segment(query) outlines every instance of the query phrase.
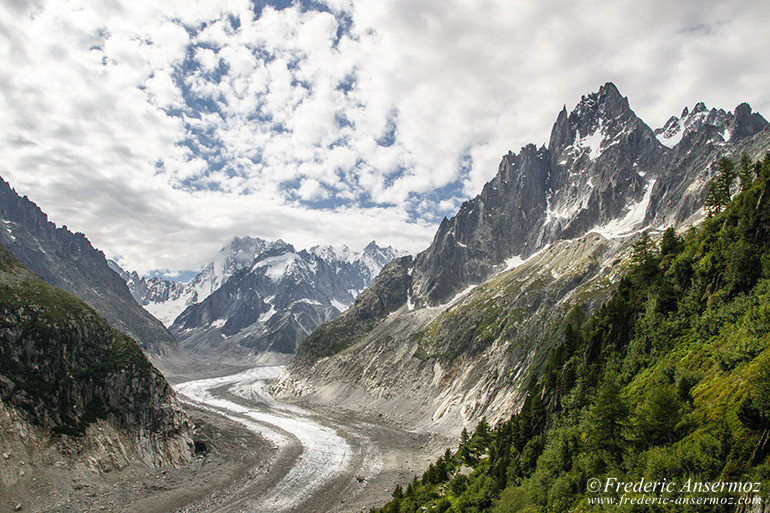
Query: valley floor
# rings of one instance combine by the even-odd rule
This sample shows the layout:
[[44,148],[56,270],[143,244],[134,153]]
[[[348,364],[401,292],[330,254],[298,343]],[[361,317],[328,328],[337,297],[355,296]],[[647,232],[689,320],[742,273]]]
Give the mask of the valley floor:
[[86,471],[76,474],[73,484],[73,471],[55,468],[41,469],[30,468],[24,486],[6,492],[0,512],[13,511],[19,503],[24,511],[94,511],[162,513],[284,512],[359,512],[387,502],[396,484],[406,485],[454,442],[434,434],[409,432],[385,418],[315,405],[281,403],[269,396],[263,388],[280,373],[280,367],[259,367],[223,376],[184,382],[182,376],[176,376],[178,394],[195,425],[194,439],[205,444],[206,452],[197,455],[194,462],[182,468],[154,470],[139,464],[101,474]]
[[371,418],[358,413],[305,405],[299,406],[278,402],[266,393],[265,387],[280,374],[281,367],[258,367],[232,375],[177,384],[176,388],[181,398],[192,407],[217,414],[224,420],[236,422],[252,433],[256,433],[270,444],[272,449],[269,460],[252,468],[246,479],[234,480],[232,487],[214,493],[182,510],[189,513],[258,511],[263,512],[301,511],[306,512],[358,512],[387,501],[396,484],[405,484],[424,469],[450,442],[434,435],[409,432],[392,425],[382,417]]

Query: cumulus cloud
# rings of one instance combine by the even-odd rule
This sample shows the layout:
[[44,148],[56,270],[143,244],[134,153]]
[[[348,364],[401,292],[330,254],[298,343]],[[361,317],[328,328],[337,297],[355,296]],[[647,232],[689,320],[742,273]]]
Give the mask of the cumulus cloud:
[[770,38],[763,25],[770,11],[766,2],[620,1],[602,5],[586,1],[541,2],[490,0],[385,0],[374,2],[339,0],[255,9],[249,1],[117,0],[110,2],[49,0],[0,4],[0,104],[3,109],[0,174],[60,222],[87,234],[96,246],[140,272],[197,268],[232,236],[248,234],[288,240],[301,247],[318,243],[362,244],[373,239],[417,252],[430,242],[436,223],[453,212],[495,174],[501,155],[531,142],[544,144],[557,112],[611,79],[629,99],[634,110],[653,127],[697,101],[729,109],[745,100],[762,113],[770,111],[770,73],[760,65]]

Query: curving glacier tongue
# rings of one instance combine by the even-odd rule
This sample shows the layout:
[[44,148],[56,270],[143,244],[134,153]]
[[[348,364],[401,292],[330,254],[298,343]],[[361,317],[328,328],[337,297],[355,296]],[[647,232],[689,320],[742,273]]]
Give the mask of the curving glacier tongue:
[[[280,446],[288,444],[291,437],[296,438],[302,446],[302,452],[294,466],[274,485],[263,493],[258,501],[258,511],[273,512],[292,510],[350,465],[353,450],[348,442],[333,429],[313,421],[310,413],[300,408],[278,402],[264,391],[265,386],[279,375],[283,367],[279,366],[259,367],[229,376],[199,380],[179,384],[174,387],[182,399],[231,419]],[[245,400],[247,407],[223,396],[222,389]]]

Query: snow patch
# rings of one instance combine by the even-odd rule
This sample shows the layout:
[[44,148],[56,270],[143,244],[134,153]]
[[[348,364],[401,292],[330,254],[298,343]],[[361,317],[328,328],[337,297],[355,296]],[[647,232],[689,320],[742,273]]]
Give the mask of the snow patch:
[[522,259],[520,255],[516,255],[509,258],[505,260],[505,270],[509,270],[519,266],[519,265],[523,264],[526,260]]
[[333,298],[330,302],[334,308],[335,307],[339,312],[343,312],[348,309],[349,305],[341,302]]
[[183,295],[175,299],[171,299],[165,302],[157,303],[150,303],[143,306],[148,312],[163,323],[166,327],[170,327],[178,316],[190,305],[190,295]]
[[597,127],[589,134],[582,136],[578,130],[576,143],[575,141],[575,146],[588,150],[589,159],[592,161],[596,160],[602,153],[602,144],[605,138],[603,120],[600,119]]
[[501,272],[504,272],[513,269],[522,265],[532,259],[538,256],[550,246],[550,245],[543,248],[532,254],[526,258],[522,259],[520,255],[514,256],[509,258],[505,260],[505,266]]
[[452,300],[451,300],[443,306],[449,307],[453,305],[468,295],[471,291],[478,286],[474,284],[469,286],[465,289],[454,296]]
[[294,302],[297,303],[304,303],[316,306],[321,306],[323,305],[319,301],[307,298],[303,298],[296,301]]
[[670,134],[662,133],[657,135],[656,137],[660,143],[670,148],[674,147],[680,142],[684,135],[684,130],[679,130]]
[[268,321],[276,312],[275,306],[271,304],[271,305],[270,309],[266,312],[264,312],[259,316],[258,320],[260,323],[264,323]]
[[650,201],[653,188],[656,181],[653,179],[647,184],[643,198],[638,202],[629,205],[628,211],[622,218],[612,220],[603,226],[592,229],[589,233],[592,232],[598,233],[607,238],[616,238],[628,236],[638,232],[642,230],[645,215]]
[[265,275],[274,282],[280,281],[280,280],[300,257],[297,253],[287,253],[280,255],[266,258],[257,262],[252,266],[251,271],[252,273],[258,269],[265,268]]

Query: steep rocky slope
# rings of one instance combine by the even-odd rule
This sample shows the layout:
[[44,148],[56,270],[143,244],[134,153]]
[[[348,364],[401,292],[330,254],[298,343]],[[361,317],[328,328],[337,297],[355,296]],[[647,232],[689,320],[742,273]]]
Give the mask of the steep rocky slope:
[[[569,314],[563,342],[551,351],[541,374],[527,383],[525,400],[519,412],[490,430],[488,424],[480,423],[473,434],[465,433],[457,452],[448,451],[382,509],[372,509],[372,513],[400,511],[484,511],[500,513],[519,511],[580,512],[613,510],[634,512],[642,501],[652,506],[642,511],[760,511],[768,496],[759,486],[766,473],[769,458],[770,396],[770,247],[770,155],[753,164],[742,159],[743,178],[731,201],[724,197],[702,225],[679,236],[667,229],[657,249],[644,238],[634,247],[633,264],[626,271],[611,299],[589,317],[576,308]],[[669,483],[757,482],[757,486],[704,491],[687,485],[656,491],[626,488],[622,503],[633,505],[627,509],[618,503],[614,489],[591,488],[590,482],[609,482],[624,474],[645,483],[659,480],[662,472]]]
[[635,115],[614,85],[607,83],[597,92],[584,97],[570,114],[564,108],[554,124],[548,147],[525,146],[519,153],[504,156],[494,179],[485,185],[480,195],[464,204],[454,218],[443,220],[430,247],[410,262],[401,262],[397,279],[373,285],[367,292],[375,296],[376,314],[358,302],[341,317],[322,326],[305,341],[275,387],[278,394],[306,395],[312,400],[372,408],[402,416],[410,425],[459,427],[484,417],[503,419],[517,408],[521,390],[560,335],[566,313],[576,304],[591,310],[609,296],[630,243],[643,228],[683,227],[700,219],[704,192],[721,156],[738,157],[744,150],[754,157],[770,150],[770,131],[765,120],[744,104],[724,116],[704,117],[671,148],[660,143],[655,133]]
[[1,484],[10,486],[24,475],[22,465],[29,458],[41,465],[81,466],[99,470],[108,470],[125,465],[128,461],[137,460],[154,467],[184,463],[192,458],[191,424],[179,406],[172,390],[158,371],[154,369],[135,342],[113,328],[93,309],[78,299],[49,285],[23,266],[6,248],[0,246],[0,434],[5,452]]
[[83,234],[70,232],[66,227],[58,227],[27,197],[20,197],[6,181],[0,180],[0,241],[27,267],[39,275],[47,282],[68,292],[84,301],[95,309],[116,329],[134,338],[147,353],[155,357],[175,356],[179,351],[178,345],[173,336],[161,323],[136,303],[122,279],[110,269],[103,253],[93,247]]

